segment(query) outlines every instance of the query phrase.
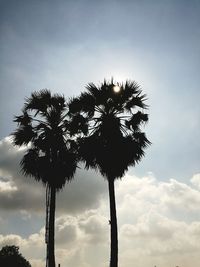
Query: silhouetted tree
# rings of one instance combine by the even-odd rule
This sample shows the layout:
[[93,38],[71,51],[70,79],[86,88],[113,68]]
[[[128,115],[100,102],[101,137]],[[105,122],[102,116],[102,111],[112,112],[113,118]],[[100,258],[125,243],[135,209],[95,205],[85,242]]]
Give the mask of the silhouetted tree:
[[24,175],[33,177],[36,181],[42,181],[45,186],[46,184],[46,232],[47,256],[46,267],[55,267],[54,242],[55,216],[56,192],[63,188],[66,182],[71,180],[73,178],[77,165],[77,158],[74,139],[73,141],[70,137],[69,123],[67,120],[67,109],[64,97],[56,94],[52,95],[49,90],[40,90],[42,91],[32,93],[31,97],[27,99],[24,105],[23,111],[21,116],[16,116],[14,121],[18,123],[18,128],[13,134],[13,140],[14,144],[19,146],[28,145],[28,149],[21,162],[21,167]]
[[19,253],[19,247],[13,245],[11,246],[4,246],[0,251],[0,266],[3,267],[31,267],[30,263]]
[[148,115],[143,112],[147,107],[144,102],[146,97],[141,91],[139,85],[135,82],[127,81],[125,84],[115,85],[112,79],[110,83],[105,81],[98,87],[92,83],[86,86],[87,91],[82,93],[79,97],[71,99],[69,106],[69,112],[76,122],[80,122],[79,128],[84,125],[85,133],[88,128],[88,135],[80,140],[80,146],[79,151],[81,160],[85,162],[86,168],[93,168],[98,170],[108,181],[110,204],[111,243],[110,267],[118,267],[118,242],[117,223],[115,197],[114,182],[117,178],[122,178],[129,166],[133,166],[140,161],[144,154],[144,150],[150,143],[143,132],[140,131],[140,126],[148,121]]

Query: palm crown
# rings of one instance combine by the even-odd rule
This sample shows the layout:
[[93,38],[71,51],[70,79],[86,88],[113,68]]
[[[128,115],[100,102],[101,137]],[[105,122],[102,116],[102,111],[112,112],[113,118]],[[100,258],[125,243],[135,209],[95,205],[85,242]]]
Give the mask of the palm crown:
[[136,82],[127,81],[125,84],[118,85],[117,91],[112,79],[110,83],[105,81],[98,87],[91,83],[86,87],[87,92],[82,93],[79,97],[71,99],[69,106],[69,113],[72,117],[74,121],[80,121],[77,123],[77,131],[81,126],[88,135],[80,140],[80,157],[86,164],[87,169],[90,167],[99,169],[102,175],[110,179],[114,179],[122,177],[129,166],[134,165],[140,160],[144,154],[144,150],[150,143],[143,132],[140,129],[140,125],[148,121],[148,114],[143,112],[147,107],[145,104],[146,95],[142,94],[140,88]]
[[32,93],[31,97],[27,99],[21,116],[16,116],[14,121],[18,123],[18,128],[13,134],[14,144],[19,146],[28,145],[28,149],[21,162],[22,171],[26,175],[33,176],[36,180],[40,180],[45,184],[47,184],[51,187],[55,187],[57,191],[65,185],[65,182],[71,180],[75,172],[76,168],[77,158],[75,150],[75,143],[71,138],[67,138],[70,132],[66,116],[67,111],[64,97],[56,94],[52,95],[50,91],[46,90],[40,90],[42,91]]

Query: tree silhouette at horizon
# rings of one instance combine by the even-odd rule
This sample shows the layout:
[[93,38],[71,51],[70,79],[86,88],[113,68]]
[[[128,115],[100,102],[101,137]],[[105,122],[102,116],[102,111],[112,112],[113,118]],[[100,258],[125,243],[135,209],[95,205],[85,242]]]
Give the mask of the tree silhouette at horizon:
[[12,135],[14,144],[18,146],[27,146],[26,152],[21,161],[21,169],[24,175],[33,177],[36,181],[41,181],[46,187],[46,242],[47,246],[46,267],[55,267],[55,219],[56,197],[56,193],[64,187],[66,182],[71,180],[74,176],[77,165],[77,157],[75,141],[70,136],[69,123],[67,119],[67,107],[65,99],[63,96],[57,94],[53,94],[48,90],[45,89],[31,93],[31,98],[27,98],[22,111],[22,115],[16,116],[14,121],[18,123],[18,127]]
[[19,253],[19,247],[14,245],[7,245],[3,247],[2,248],[0,251],[0,266],[3,267],[13,267],[11,266],[18,267],[31,267],[30,263]]
[[110,221],[111,229],[110,238],[111,242],[110,255],[110,267],[118,267],[118,238],[116,208],[114,184],[116,179],[123,177],[129,166],[133,166],[141,160],[144,155],[144,150],[150,143],[146,137],[145,133],[141,132],[140,128],[142,124],[148,122],[148,115],[143,111],[148,107],[145,103],[146,95],[142,93],[139,85],[133,81],[127,81],[123,84],[114,84],[112,79],[109,83],[105,81],[99,87],[92,83],[88,84],[85,92],[82,92],[80,96],[72,99],[69,103],[69,114],[75,121],[79,120],[81,125],[89,131],[84,138],[80,138],[79,147],[79,157],[85,164],[86,169],[91,168],[99,170],[103,177],[107,179],[108,183],[110,206]]

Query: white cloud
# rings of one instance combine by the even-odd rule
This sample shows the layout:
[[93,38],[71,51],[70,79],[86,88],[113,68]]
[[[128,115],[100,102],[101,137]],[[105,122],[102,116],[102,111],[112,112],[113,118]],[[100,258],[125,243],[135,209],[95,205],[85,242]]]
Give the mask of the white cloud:
[[200,173],[196,174],[192,177],[191,182],[191,183],[199,189],[200,189]]
[[1,181],[0,179],[0,193],[7,193],[12,192],[17,190],[17,187],[15,185],[14,186],[12,182],[8,181]]
[[5,236],[1,235],[0,236],[0,246],[2,247],[6,245],[13,245],[11,244],[18,245],[22,245],[23,241],[23,240],[20,236],[12,234],[8,235]]
[[[106,236],[105,218],[99,215],[97,210],[91,210],[93,211],[83,213],[78,216],[67,216],[63,215],[56,220],[56,258],[58,263],[61,263],[61,266],[82,266],[87,267],[92,266],[98,258],[100,260],[99,265],[97,262],[96,266],[101,267],[101,261],[105,261],[105,247],[107,252],[108,250]],[[40,267],[44,266],[45,252],[44,231],[44,227],[37,233],[32,234],[25,239],[18,235],[0,235],[0,248],[6,245],[15,245],[19,246],[22,253],[32,264],[33,267]],[[96,255],[96,249],[98,246],[98,252]],[[90,255],[92,250],[94,252]]]
[[80,217],[79,224],[80,229],[84,232],[86,238],[88,243],[92,243],[96,245],[99,243],[103,243],[105,242],[107,238],[108,220],[103,216],[99,214],[96,211],[86,212],[86,216],[82,217]]
[[178,265],[186,267],[194,266],[198,266],[200,258],[199,254],[200,244],[199,246],[200,216],[200,207],[199,203],[200,197],[200,192],[186,184],[173,180],[166,182],[162,182],[150,177],[141,178],[128,176],[117,185],[116,192],[117,190],[118,215],[120,223],[119,229],[119,237],[121,250],[120,257],[120,262],[121,266],[131,267],[133,262],[136,262],[138,267],[149,266],[174,266]]
[[59,217],[56,221],[56,242],[58,245],[59,246],[65,245],[67,246],[72,244],[77,238],[78,233],[77,232],[77,219],[71,216],[61,216],[63,217]]

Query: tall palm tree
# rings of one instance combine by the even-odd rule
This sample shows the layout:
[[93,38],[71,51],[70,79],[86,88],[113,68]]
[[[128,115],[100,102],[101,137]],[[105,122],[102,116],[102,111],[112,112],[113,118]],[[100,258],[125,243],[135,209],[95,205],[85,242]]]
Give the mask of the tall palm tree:
[[77,158],[74,140],[70,137],[71,132],[67,118],[67,107],[63,96],[56,94],[52,95],[49,90],[42,90],[37,92],[32,93],[30,98],[26,99],[22,113],[20,116],[16,116],[14,121],[18,123],[18,127],[13,134],[13,143],[18,146],[27,145],[27,150],[21,161],[21,168],[24,175],[33,177],[36,181],[42,181],[46,188],[46,234],[47,254],[46,267],[55,267],[54,240],[55,217],[56,197],[56,192],[63,188],[66,182],[71,180],[73,178],[77,165]]
[[81,160],[85,162],[86,168],[93,168],[99,170],[102,175],[107,179],[108,183],[110,206],[111,243],[110,260],[110,267],[118,267],[118,241],[117,222],[114,183],[116,179],[123,177],[129,166],[133,166],[140,161],[144,154],[144,150],[150,143],[143,132],[140,131],[140,126],[148,121],[148,114],[143,112],[147,107],[145,104],[146,95],[143,94],[139,86],[136,82],[126,81],[125,84],[115,85],[112,79],[110,83],[105,81],[98,87],[92,83],[86,86],[87,91],[82,93],[79,97],[71,99],[69,106],[69,112],[71,117],[82,122],[88,130],[88,135],[81,139],[79,151]]

